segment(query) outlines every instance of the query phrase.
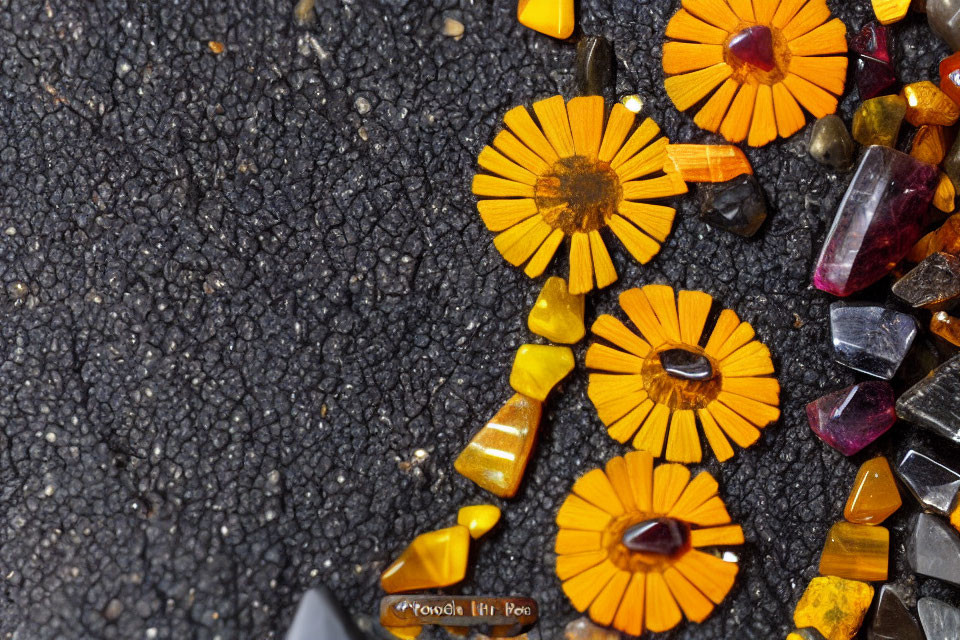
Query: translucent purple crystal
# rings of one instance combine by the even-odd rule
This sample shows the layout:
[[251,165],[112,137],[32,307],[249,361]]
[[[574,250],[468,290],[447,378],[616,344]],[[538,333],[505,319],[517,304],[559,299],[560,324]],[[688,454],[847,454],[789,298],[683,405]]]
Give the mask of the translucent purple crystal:
[[855,385],[822,397],[807,405],[806,411],[811,430],[827,444],[847,456],[855,454],[870,444],[892,427],[896,419],[894,395],[892,387],[886,381],[871,381]]
[[863,154],[858,168],[839,207],[816,265],[813,280],[814,287],[839,296],[846,296],[863,289],[882,278],[901,260],[920,237],[928,218],[928,210],[938,182],[938,168],[888,147],[870,146]]

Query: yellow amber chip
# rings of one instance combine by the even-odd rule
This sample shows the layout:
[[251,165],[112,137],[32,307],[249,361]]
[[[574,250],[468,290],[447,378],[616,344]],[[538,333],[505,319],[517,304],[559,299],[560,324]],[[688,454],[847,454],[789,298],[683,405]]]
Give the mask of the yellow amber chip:
[[890,25],[903,19],[906,15],[911,4],[911,0],[872,0],[873,9],[878,20],[884,25]]
[[950,522],[957,531],[960,531],[960,502],[958,505],[953,511],[950,516]]
[[457,458],[454,464],[456,471],[482,488],[498,496],[508,498],[514,496],[518,489],[535,440],[542,409],[542,402],[516,393],[474,437]]
[[940,311],[933,314],[931,318],[930,327],[931,332],[950,343],[960,347],[960,319],[950,315],[944,311]]
[[458,524],[467,527],[472,538],[477,539],[481,537],[488,532],[496,525],[500,518],[501,514],[501,510],[494,505],[485,504],[462,507],[459,511],[457,520]]
[[510,376],[510,383],[514,390],[542,402],[556,385],[573,370],[575,363],[573,353],[568,347],[545,345],[525,344],[518,349]]
[[919,160],[938,166],[945,158],[948,147],[944,127],[937,125],[922,125],[915,134],[911,146],[910,155]]
[[855,140],[864,146],[877,145],[894,147],[907,109],[906,101],[902,96],[888,95],[869,99],[863,102],[854,115],[852,129],[852,134]]
[[850,640],[855,637],[869,608],[873,598],[874,590],[872,586],[863,582],[834,577],[817,577],[811,581],[797,605],[794,614],[794,624],[799,628],[814,627],[828,640]]
[[914,126],[929,125],[938,125],[951,126],[960,118],[960,107],[936,85],[929,81],[924,81],[905,85],[901,93],[906,103],[906,120]]
[[934,195],[933,204],[940,210],[946,213],[952,213],[955,207],[955,203],[956,191],[953,182],[942,170],[940,173],[940,180]]
[[384,627],[387,631],[400,640],[416,640],[422,632],[422,626],[418,625],[413,626],[401,627]]
[[466,526],[459,525],[422,534],[416,537],[394,562],[381,574],[381,587],[388,593],[395,593],[444,587],[459,583],[465,576],[469,551],[470,534]]
[[517,13],[519,22],[529,28],[544,34],[560,39],[566,39],[572,35],[574,28],[574,0],[519,0]]
[[889,531],[884,527],[842,522],[838,522],[830,528],[821,556],[819,570],[821,574],[856,580],[871,581],[879,581],[886,580],[888,573],[889,544]]
[[888,462],[882,455],[864,463],[860,468],[844,509],[844,517],[850,522],[859,524],[874,525],[881,523],[901,506],[902,502],[896,482]]
[[584,295],[570,295],[565,278],[551,277],[545,283],[528,317],[528,327],[534,333],[557,343],[574,344],[585,336],[584,313]]

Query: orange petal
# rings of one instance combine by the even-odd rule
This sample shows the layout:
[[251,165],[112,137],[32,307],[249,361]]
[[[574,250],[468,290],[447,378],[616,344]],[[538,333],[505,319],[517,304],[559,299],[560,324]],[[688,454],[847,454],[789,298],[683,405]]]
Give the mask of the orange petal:
[[703,129],[714,132],[718,131],[739,86],[737,82],[731,79],[726,79],[723,84],[705,104],[694,118],[695,123]]
[[776,379],[771,377],[748,377],[734,378],[724,377],[721,381],[721,388],[725,391],[747,397],[768,404],[776,406],[779,402],[780,385]]
[[598,156],[601,161],[609,163],[621,147],[635,120],[635,114],[620,103],[616,103],[612,108],[604,134]]
[[608,435],[619,442],[624,443],[632,438],[638,429],[655,405],[649,398],[642,401],[642,403],[611,425],[608,430]]
[[701,70],[679,75],[669,76],[665,81],[665,88],[668,95],[674,103],[678,110],[685,111],[693,106],[706,96],[722,82],[728,78],[732,72],[730,66],[723,62]]
[[685,576],[703,593],[715,603],[719,604],[724,598],[733,586],[738,570],[737,564],[728,562],[709,554],[694,549],[683,555],[674,565],[677,570]]
[[802,128],[806,122],[805,117],[798,103],[782,83],[778,83],[772,86],[776,120],[779,135],[785,138],[791,136]]
[[674,290],[666,285],[645,285],[642,290],[658,320],[665,336],[674,342],[681,342],[679,315]]
[[628,181],[657,172],[662,171],[667,158],[666,151],[669,141],[665,138],[660,138],[619,166],[615,170],[622,182]]
[[[834,54],[846,54],[848,50],[846,36],[846,25],[842,20],[834,19],[825,24],[794,40],[789,43],[789,48],[793,56],[812,56]],[[793,60],[791,59],[791,71],[793,68]]]
[[789,22],[781,31],[782,35],[787,41],[791,41],[803,35],[827,21],[832,16],[825,0],[810,0]]
[[740,20],[750,22],[754,22],[756,18],[751,0],[727,0],[731,8]]
[[645,358],[651,349],[650,345],[628,328],[618,319],[605,313],[596,319],[591,329],[593,333],[604,339],[641,358]]
[[631,321],[641,333],[647,342],[653,347],[657,347],[666,342],[667,338],[653,308],[643,290],[636,288],[620,293],[619,302]]
[[544,136],[543,133],[533,120],[526,108],[522,106],[517,106],[506,113],[503,119],[505,123],[527,147],[549,164],[556,162],[559,158],[553,148]]
[[586,293],[593,289],[593,271],[588,236],[584,233],[574,233],[571,237],[571,244],[568,285],[569,293],[575,295]]
[[777,128],[774,110],[772,89],[769,85],[758,85],[758,88],[753,116],[748,139],[748,144],[752,146],[763,146],[776,139],[777,135]]
[[740,88],[720,128],[720,134],[732,142],[740,142],[747,137],[751,122],[758,89],[758,85],[744,84]]
[[609,514],[590,503],[575,495],[568,495],[557,514],[556,522],[561,529],[565,528],[592,531],[603,531],[612,518]]
[[714,401],[705,408],[724,432],[728,436],[742,448],[746,448],[752,445],[760,437],[760,431],[753,425],[721,403]]
[[[602,550],[602,532],[596,531],[586,531],[570,529],[560,529],[558,533],[554,551],[560,555],[564,555],[594,552]],[[702,532],[716,531],[719,529],[704,529],[691,532],[691,540],[697,539],[695,534]],[[707,546],[705,545],[697,545],[693,546]]]
[[633,574],[613,623],[614,627],[630,635],[638,636],[643,632],[646,574],[639,572]]
[[777,2],[772,2],[775,12],[769,22],[776,28],[782,30],[792,19],[808,0],[782,0],[777,7]]
[[775,407],[735,394],[730,393],[722,390],[716,399],[721,402],[753,424],[762,428],[777,421],[780,416],[780,411]]
[[582,573],[587,570],[600,564],[608,558],[609,553],[605,548],[600,550],[580,553],[559,555],[556,562],[556,572],[561,581],[566,580]]
[[751,325],[746,322],[740,322],[733,331],[729,334],[725,340],[711,355],[718,360],[723,360],[733,353],[754,339],[755,333]]
[[800,103],[806,109],[818,119],[835,112],[838,104],[837,98],[810,82],[791,73],[784,78],[783,83],[790,92]]
[[719,350],[730,336],[737,328],[740,324],[740,320],[735,312],[729,309],[724,309],[719,316],[709,339],[704,349],[705,353],[715,358]]
[[663,572],[663,577],[686,617],[693,622],[703,622],[713,610],[714,606],[696,587],[675,568],[672,567]]
[[791,72],[835,94],[839,95],[843,93],[845,85],[847,66],[847,56],[815,57],[794,56],[791,60],[790,67]]
[[627,511],[635,511],[636,507],[630,482],[630,478],[627,464],[624,458],[618,456],[610,459],[605,466],[605,472],[621,503]]
[[709,44],[678,42],[669,41],[664,44],[662,63],[664,73],[670,75],[684,73],[697,70],[724,62],[723,46],[719,44]]
[[738,26],[739,20],[726,3],[722,1],[712,0],[682,0],[683,8],[699,18],[728,32],[734,31]]
[[633,409],[640,405],[647,397],[642,376],[636,375],[601,374],[592,373],[589,377],[588,396],[594,404],[601,420],[606,425],[610,425]]
[[691,545],[696,548],[702,547],[713,546],[740,545],[744,543],[744,535],[741,525],[728,525],[716,527],[700,529],[695,529],[691,531]]
[[658,125],[652,120],[648,118],[641,123],[634,131],[630,137],[616,153],[610,162],[611,168],[616,169],[635,155],[659,134],[660,130]]
[[631,574],[626,571],[618,570],[595,599],[589,609],[589,616],[597,624],[607,626],[611,624],[619,607],[631,578]]
[[711,498],[717,494],[719,487],[718,483],[709,472],[702,471],[688,483],[679,498],[667,514],[670,517],[684,519]]
[[622,217],[615,214],[609,218],[608,223],[611,230],[620,240],[635,259],[642,264],[649,262],[660,250],[660,244],[642,232]]
[[528,259],[544,241],[550,233],[550,229],[539,216],[535,216],[512,227],[501,233],[494,238],[494,245],[504,258],[514,266],[518,266]]
[[594,265],[594,271],[598,288],[605,288],[617,280],[617,273],[599,231],[593,230],[589,234],[590,247]]
[[529,185],[535,185],[537,180],[537,176],[519,165],[510,160],[501,154],[492,147],[486,145],[478,156],[478,164],[482,167],[505,178]]
[[[753,0],[756,22],[759,24],[768,24],[773,19],[778,7],[780,0]],[[790,0],[783,0],[786,2]]]
[[715,496],[689,514],[686,520],[691,523],[701,526],[712,526],[730,523],[730,517],[723,502],[720,498]]
[[702,451],[696,426],[695,416],[693,410],[677,410],[672,415],[665,455],[667,460],[686,463],[696,463],[702,460]]
[[665,32],[666,38],[671,38],[701,43],[717,44],[722,45],[728,36],[727,32],[705,22],[681,9],[669,21]]
[[731,458],[735,454],[728,440],[710,413],[704,409],[699,409],[698,414],[705,435],[718,461],[723,462]]
[[542,128],[544,134],[559,157],[569,157],[574,155],[574,145],[566,108],[565,102],[562,96],[557,95],[534,103],[533,107]]
[[690,477],[690,472],[688,468],[680,464],[663,464],[654,469],[653,482],[654,489],[653,496],[653,508],[656,513],[668,513],[674,506],[688,484]]
[[623,200],[618,206],[617,212],[659,242],[664,242],[671,232],[676,212],[672,207],[641,202],[634,202]]
[[634,448],[649,452],[655,456],[660,456],[663,448],[670,411],[665,405],[655,404],[643,425],[637,433],[632,443]]
[[678,314],[681,342],[690,345],[695,345],[699,344],[705,324],[713,303],[712,297],[704,292],[683,290],[678,295]]
[[666,631],[676,626],[682,619],[682,614],[661,573],[652,571],[646,574],[646,625],[649,630],[655,632]]
[[720,362],[719,368],[724,376],[737,377],[763,376],[774,373],[774,369],[768,348],[760,342],[752,342]]
[[566,104],[573,141],[573,145],[575,153],[593,160],[597,159],[603,133],[604,115],[604,100],[602,96],[580,96],[572,99]]
[[654,178],[641,180],[633,180],[621,183],[623,200],[647,200],[665,198],[686,193],[688,189],[686,184],[678,174],[671,169],[666,175]]
[[594,469],[581,476],[575,483],[572,490],[579,496],[615,517],[623,515],[624,509],[622,504],[616,494],[617,493],[602,469]]
[[529,171],[537,175],[541,175],[545,173],[549,170],[549,165],[508,130],[503,130],[494,138],[493,145],[505,155]]
[[558,229],[554,229],[542,244],[527,264],[524,270],[527,275],[532,278],[537,278],[543,273],[555,254],[565,236],[562,231]]
[[472,190],[475,195],[504,198],[515,197],[531,198],[535,195],[533,186],[529,184],[525,184],[481,173],[474,176]]
[[537,213],[537,208],[534,199],[489,199],[477,201],[477,205],[481,218],[488,229],[495,232],[504,230],[529,218]]
[[643,359],[628,353],[597,343],[592,343],[588,349],[585,359],[586,368],[616,373],[637,374],[641,373],[644,361]]
[[585,611],[601,592],[608,582],[620,571],[609,559],[601,564],[591,568],[563,583],[563,589],[573,606],[580,612]]
[[625,454],[624,458],[627,464],[635,501],[640,511],[648,512],[652,509],[653,475],[653,456],[647,451],[635,451]]

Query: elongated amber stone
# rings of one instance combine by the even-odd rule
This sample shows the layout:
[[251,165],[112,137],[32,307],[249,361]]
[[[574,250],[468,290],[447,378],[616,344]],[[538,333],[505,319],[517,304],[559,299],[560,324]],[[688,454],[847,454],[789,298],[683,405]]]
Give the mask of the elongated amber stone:
[[525,26],[534,30],[559,39],[566,39],[572,35],[574,28],[574,0],[519,0],[517,13],[519,22]]
[[533,333],[545,337],[553,342],[564,344],[574,344],[585,336],[584,313],[584,296],[570,294],[565,278],[551,277],[545,283],[528,317],[528,327]]
[[541,401],[516,393],[474,437],[461,453],[454,464],[456,471],[482,488],[498,496],[508,498],[516,495],[535,440],[542,409]]
[[838,522],[830,529],[820,560],[819,570],[821,574],[854,580],[871,581],[879,581],[886,580],[888,573],[889,545],[889,532],[885,527],[864,525],[846,522]]
[[960,319],[950,315],[943,310],[933,314],[930,324],[930,328],[931,332],[954,345],[960,346]]
[[416,537],[394,562],[381,574],[381,587],[388,593],[393,593],[445,587],[460,582],[465,576],[469,552],[470,534],[466,526],[459,525],[422,534]]
[[943,252],[955,255],[960,254],[960,214],[955,214],[946,220],[941,227],[927,234],[914,245],[907,257],[911,262],[920,262],[934,253]]
[[667,156],[685,182],[724,182],[745,174],[753,174],[753,169],[748,159],[740,148],[732,145],[714,145],[672,144],[667,147]]
[[567,347],[545,345],[525,344],[518,349],[509,381],[515,391],[543,402],[553,387],[572,371],[575,363],[572,351]]
[[501,510],[494,505],[485,504],[462,507],[458,513],[458,524],[462,525],[467,527],[472,538],[477,539],[481,537],[488,532],[496,525],[500,518],[501,514]]
[[817,629],[827,640],[850,640],[855,637],[872,602],[874,591],[873,587],[863,582],[833,577],[818,577],[811,580],[795,609],[794,616],[794,623],[799,629],[810,627]]
[[898,488],[888,461],[882,455],[862,463],[844,509],[844,517],[851,523],[870,525],[880,524],[900,507],[902,503]]
[[911,0],[872,0],[873,9],[878,20],[884,25],[892,24],[901,20],[905,17],[911,4]]
[[392,635],[399,640],[416,640],[422,632],[423,627],[419,625],[412,625],[414,626],[396,627],[383,627]]
[[949,126],[957,122],[960,117],[960,106],[929,80],[905,85],[901,93],[906,103],[906,120],[915,127],[928,124]]
[[944,127],[937,125],[923,125],[917,131],[912,141],[910,155],[919,160],[935,165],[939,165],[945,159],[948,148]]
[[892,147],[895,145],[907,107],[906,102],[901,96],[889,95],[874,98],[864,101],[854,115],[852,133],[855,140],[864,146],[877,145]]
[[952,213],[955,207],[955,200],[956,194],[955,187],[951,179],[946,174],[941,171],[940,175],[940,179],[932,201],[934,205],[940,210],[946,213]]

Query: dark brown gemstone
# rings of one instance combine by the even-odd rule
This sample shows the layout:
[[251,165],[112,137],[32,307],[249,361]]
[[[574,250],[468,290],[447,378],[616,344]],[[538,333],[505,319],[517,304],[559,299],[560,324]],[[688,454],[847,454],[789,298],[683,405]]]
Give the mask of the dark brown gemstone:
[[626,548],[632,551],[669,556],[673,556],[688,549],[690,544],[690,529],[686,523],[672,518],[660,518],[644,521],[632,526],[625,531],[622,537],[622,542]]
[[575,64],[575,91],[577,95],[603,95],[604,89],[613,84],[613,54],[610,42],[602,36],[585,36],[578,42]]
[[673,348],[658,353],[661,365],[666,372],[671,376],[679,379],[693,381],[706,381],[712,379],[714,374],[712,364],[706,356],[681,348]]

